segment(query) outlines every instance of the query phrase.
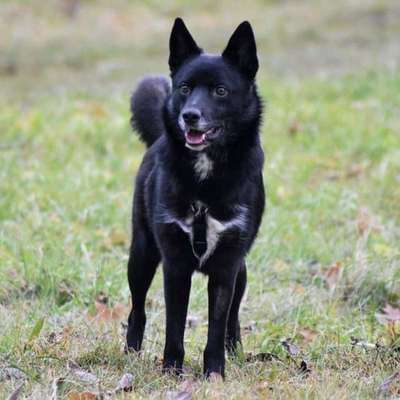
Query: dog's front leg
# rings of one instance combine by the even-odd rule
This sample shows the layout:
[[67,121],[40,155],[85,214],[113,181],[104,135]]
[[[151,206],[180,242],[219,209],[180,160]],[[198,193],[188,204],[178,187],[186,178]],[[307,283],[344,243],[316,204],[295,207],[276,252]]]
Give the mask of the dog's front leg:
[[233,266],[230,270],[216,271],[210,274],[208,285],[209,317],[208,338],[206,348],[204,352],[204,373],[207,378],[212,373],[217,373],[225,377],[225,338],[226,334],[227,320],[232,300],[237,272]]
[[163,372],[172,371],[179,374],[182,372],[182,367],[184,356],[184,334],[191,284],[191,278],[192,272],[189,268],[178,261],[174,262],[168,261],[163,265],[164,277],[164,290],[166,306],[166,339],[164,353],[163,368]]

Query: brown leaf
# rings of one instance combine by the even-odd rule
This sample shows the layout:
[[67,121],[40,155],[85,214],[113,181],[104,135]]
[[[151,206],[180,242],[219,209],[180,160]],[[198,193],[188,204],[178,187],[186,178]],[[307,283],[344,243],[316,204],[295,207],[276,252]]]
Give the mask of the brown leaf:
[[390,388],[392,384],[396,381],[400,379],[400,371],[396,372],[383,381],[379,386],[377,392],[378,390],[378,394],[383,394],[387,392]]
[[282,345],[288,353],[292,356],[296,356],[300,351],[299,347],[292,343],[291,343],[290,339],[287,339],[281,342]]
[[307,327],[306,327],[299,329],[299,333],[302,337],[305,343],[310,343],[314,341],[317,337],[318,336],[318,332]]
[[8,398],[8,400],[16,400],[18,399],[24,385],[24,383],[22,383],[14,390]]
[[119,303],[117,303],[114,307],[110,308],[106,304],[96,301],[95,304],[96,314],[92,317],[89,316],[89,318],[94,319],[98,321],[104,322],[117,321],[122,319],[127,315],[128,309],[126,305]]
[[271,385],[269,381],[262,381],[264,382],[260,382],[256,385],[256,389],[258,397],[256,398],[263,398],[261,399],[269,398],[271,390],[272,390]]
[[100,399],[100,395],[99,397],[98,394],[91,392],[87,391],[83,392],[78,392],[74,391],[69,393],[67,399],[70,400],[95,400]]
[[128,237],[125,231],[119,230],[113,230],[109,238],[110,238],[111,245],[116,246],[125,246],[128,244],[127,239],[128,241]]
[[387,303],[383,309],[383,313],[378,313],[376,314],[376,318],[381,324],[386,325],[390,337],[394,339],[397,337],[396,329],[396,325],[400,320],[400,309],[392,306],[388,304]]
[[327,270],[324,275],[325,280],[329,289],[332,291],[335,289],[337,284],[340,279],[342,272],[342,265],[340,262],[336,262],[330,266]]
[[350,165],[346,172],[346,177],[349,178],[355,178],[361,176],[365,171],[365,166],[361,164],[354,164]]
[[127,392],[131,392],[133,389],[133,375],[129,373],[125,373],[121,378],[116,389],[115,388],[115,393],[121,392],[122,391]]

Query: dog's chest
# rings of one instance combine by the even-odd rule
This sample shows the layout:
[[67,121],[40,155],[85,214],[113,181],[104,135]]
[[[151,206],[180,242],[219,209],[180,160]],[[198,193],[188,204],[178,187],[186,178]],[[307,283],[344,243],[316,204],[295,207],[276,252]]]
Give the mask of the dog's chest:
[[247,222],[247,208],[240,206],[236,207],[234,216],[230,219],[226,220],[218,219],[211,215],[208,208],[200,202],[197,202],[192,204],[185,219],[174,219],[174,221],[188,236],[192,247],[193,253],[198,260],[200,269],[205,262],[214,252],[220,240],[226,231],[236,228],[244,232]]

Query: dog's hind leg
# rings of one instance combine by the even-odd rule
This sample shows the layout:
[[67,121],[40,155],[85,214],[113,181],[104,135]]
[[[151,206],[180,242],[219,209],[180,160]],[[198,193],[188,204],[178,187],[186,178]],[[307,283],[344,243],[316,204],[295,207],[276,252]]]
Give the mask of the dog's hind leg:
[[234,294],[229,314],[227,325],[227,330],[225,344],[227,350],[231,355],[235,355],[238,351],[238,347],[241,343],[240,331],[239,314],[239,310],[241,301],[244,294],[247,282],[247,273],[245,261],[243,259],[243,263],[238,272],[236,279]]
[[146,322],[145,305],[146,295],[154,276],[157,266],[160,261],[160,253],[156,246],[152,237],[142,230],[136,229],[133,236],[128,265],[128,278],[132,299],[132,308],[128,320],[127,343],[127,350],[132,350],[139,351],[141,347]]

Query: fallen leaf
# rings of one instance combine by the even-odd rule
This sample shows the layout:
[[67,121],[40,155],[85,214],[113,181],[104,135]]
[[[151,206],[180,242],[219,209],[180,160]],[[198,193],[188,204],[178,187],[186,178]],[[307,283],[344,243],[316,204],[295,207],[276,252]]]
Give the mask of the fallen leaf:
[[114,307],[110,308],[106,304],[96,301],[95,306],[96,313],[93,317],[89,315],[90,319],[94,319],[102,322],[117,321],[122,319],[128,314],[128,309],[126,305],[119,303],[117,303]]
[[87,391],[83,392],[78,392],[74,391],[69,393],[67,399],[70,400],[95,400],[100,398],[100,396],[99,396],[95,393]]
[[192,399],[192,395],[190,393],[183,391],[168,391],[167,393],[166,391],[165,399],[168,400],[190,400]]
[[69,361],[67,365],[68,367],[75,376],[80,380],[84,382],[91,383],[96,383],[98,380],[97,376],[90,372],[82,369],[75,363],[71,361]]
[[398,308],[394,307],[387,303],[383,309],[383,313],[377,314],[376,315],[377,320],[382,323],[384,324],[390,321],[394,322],[395,321],[400,321],[400,308]]
[[329,289],[332,291],[335,289],[337,284],[341,277],[342,273],[342,265],[340,262],[336,262],[330,266],[326,271],[324,275],[325,280]]
[[116,389],[115,388],[115,393],[118,393],[123,391],[126,392],[131,392],[133,389],[133,375],[129,373],[125,373],[121,378]]
[[113,230],[111,233],[110,238],[111,244],[115,246],[125,246],[127,243],[128,237],[125,231],[119,230]]
[[299,331],[300,336],[302,337],[305,343],[310,343],[314,341],[317,337],[318,336],[318,332],[307,327],[303,327],[305,328],[301,328]]
[[290,339],[287,339],[281,342],[282,345],[288,353],[292,356],[296,356],[300,351],[299,347],[292,343]]
[[18,399],[24,385],[24,383],[22,383],[14,390],[8,398],[8,400],[16,400]]
[[365,171],[365,166],[362,164],[354,164],[350,165],[346,172],[346,177],[349,178],[355,178],[361,176]]
[[377,392],[378,390],[378,394],[383,394],[389,391],[390,388],[394,382],[400,379],[400,371],[399,371],[397,372],[396,372],[383,381],[379,386]]
[[265,381],[258,383],[256,386],[257,396],[258,394],[257,398],[263,398],[261,399],[269,398],[269,394],[272,389],[269,381]]

